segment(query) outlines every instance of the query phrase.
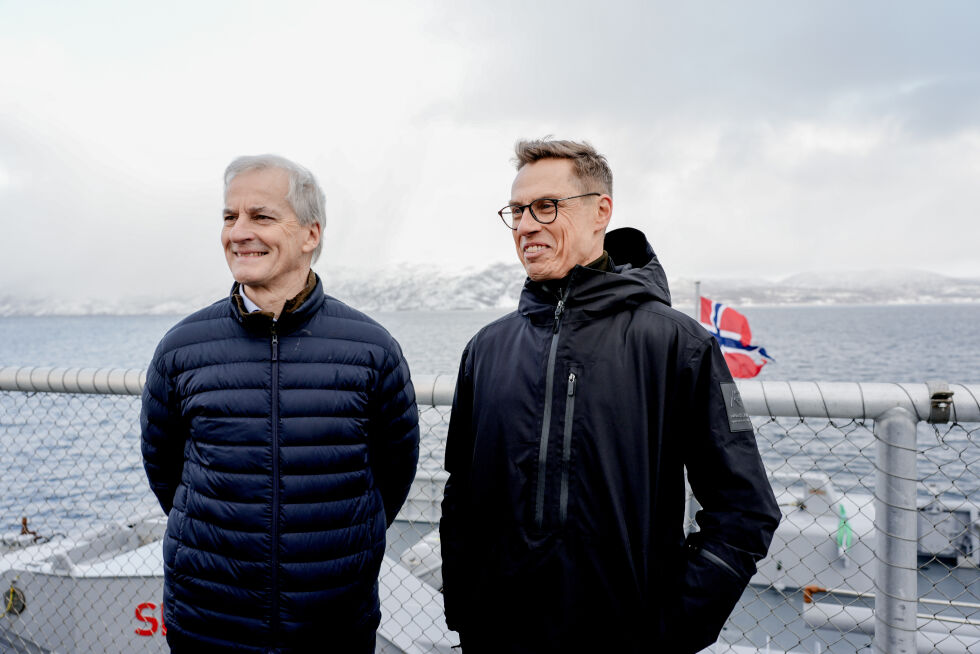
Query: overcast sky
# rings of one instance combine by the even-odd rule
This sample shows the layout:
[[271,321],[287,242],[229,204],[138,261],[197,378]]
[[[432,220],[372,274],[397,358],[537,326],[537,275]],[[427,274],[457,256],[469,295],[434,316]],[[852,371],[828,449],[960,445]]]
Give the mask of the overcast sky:
[[671,277],[758,277],[777,279],[797,272],[911,268],[980,278],[980,4],[972,2],[510,2],[0,2],[0,218],[4,239],[0,293],[121,297],[138,293],[177,294],[226,289],[231,280],[219,246],[223,168],[235,155],[275,152],[305,164],[326,190],[328,219],[320,272],[412,263],[462,270],[515,259],[511,237],[495,213],[509,199],[514,141],[543,135],[588,140],[609,157],[615,177],[613,226],[633,226],[645,231]]

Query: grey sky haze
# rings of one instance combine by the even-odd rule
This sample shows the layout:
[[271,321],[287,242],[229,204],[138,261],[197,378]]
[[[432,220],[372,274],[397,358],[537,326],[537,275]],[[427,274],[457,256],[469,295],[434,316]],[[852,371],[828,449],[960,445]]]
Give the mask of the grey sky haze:
[[515,259],[510,236],[494,214],[509,198],[514,140],[545,135],[587,139],[610,158],[615,178],[613,225],[645,230],[671,277],[783,277],[797,272],[911,268],[980,278],[980,39],[980,5],[970,2],[481,2],[177,2],[158,4],[111,2],[0,2],[0,218],[7,247],[0,263],[3,292],[104,297],[225,291],[230,280],[219,245],[223,167],[236,155],[276,152],[310,167],[328,194],[326,244],[317,270],[368,271],[404,262],[460,269]]

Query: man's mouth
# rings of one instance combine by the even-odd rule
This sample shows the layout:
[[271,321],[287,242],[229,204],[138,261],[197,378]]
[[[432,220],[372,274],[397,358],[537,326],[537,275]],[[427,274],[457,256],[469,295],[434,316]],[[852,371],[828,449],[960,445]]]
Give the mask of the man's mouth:
[[267,252],[236,252],[235,255],[237,257],[256,257],[263,256],[267,254]]
[[524,247],[524,254],[531,254],[536,253],[543,250],[548,247],[544,245],[535,244],[531,244]]

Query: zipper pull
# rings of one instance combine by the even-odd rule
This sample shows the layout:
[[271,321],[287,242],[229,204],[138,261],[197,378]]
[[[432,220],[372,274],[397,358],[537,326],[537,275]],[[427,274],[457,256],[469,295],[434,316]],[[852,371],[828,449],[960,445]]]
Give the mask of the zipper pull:
[[554,322],[553,333],[557,334],[559,329],[559,321],[565,307],[565,302],[570,290],[570,284],[568,286],[559,298],[554,315]]
[[277,334],[273,328],[271,344],[272,348],[272,361],[278,361],[278,338]]
[[574,372],[570,372],[568,379],[568,386],[567,395],[570,397],[574,395],[575,388],[576,376]]

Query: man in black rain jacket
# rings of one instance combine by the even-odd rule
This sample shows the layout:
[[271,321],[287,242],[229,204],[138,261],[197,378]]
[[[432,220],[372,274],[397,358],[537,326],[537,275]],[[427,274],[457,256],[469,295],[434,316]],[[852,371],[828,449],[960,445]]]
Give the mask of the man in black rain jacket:
[[[518,171],[509,205],[500,212],[528,274],[518,309],[485,327],[468,343],[461,361],[448,438],[446,465],[450,475],[445,491],[441,535],[447,625],[460,633],[465,654],[520,652],[697,652],[714,641],[769,545],[780,514],[759,455],[752,428],[717,343],[696,321],[671,308],[665,273],[642,233],[628,228],[605,233],[612,212],[611,175],[606,160],[587,144],[564,141],[518,142]],[[685,539],[684,467],[702,510],[697,514],[698,531]]]

